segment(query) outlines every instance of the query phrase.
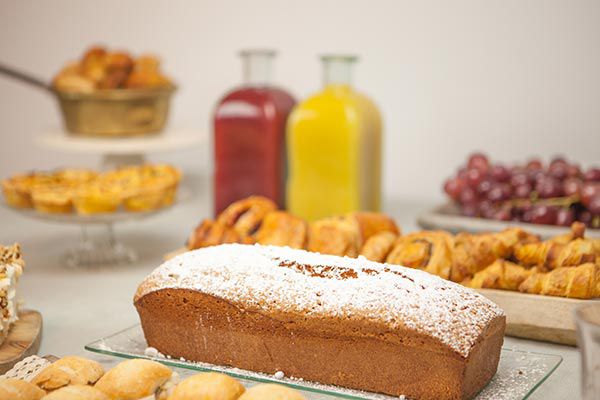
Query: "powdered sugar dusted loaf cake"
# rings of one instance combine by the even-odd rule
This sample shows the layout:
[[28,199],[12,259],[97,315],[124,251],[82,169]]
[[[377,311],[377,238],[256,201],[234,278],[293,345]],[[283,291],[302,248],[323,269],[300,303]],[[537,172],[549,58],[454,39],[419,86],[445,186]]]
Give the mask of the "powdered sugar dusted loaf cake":
[[474,291],[418,270],[357,259],[343,258],[272,246],[226,244],[185,253],[164,263],[141,283],[134,298],[148,345],[170,356],[270,373],[282,371],[288,376],[364,390],[421,399],[465,399],[474,396],[493,377],[498,364],[506,320],[501,309]]
[[4,246],[0,245],[0,345],[6,340],[10,328],[18,319],[18,305],[16,297],[17,286],[24,267],[24,262],[21,256],[20,246],[17,244],[10,246]]

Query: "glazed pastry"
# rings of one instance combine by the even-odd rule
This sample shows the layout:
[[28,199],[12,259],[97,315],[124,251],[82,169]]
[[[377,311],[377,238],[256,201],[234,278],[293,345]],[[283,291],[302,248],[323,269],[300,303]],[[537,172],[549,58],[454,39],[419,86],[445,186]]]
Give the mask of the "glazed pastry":
[[78,188],[73,197],[73,202],[76,212],[83,215],[89,215],[101,213],[111,213],[116,211],[122,202],[122,193],[119,188],[100,181],[95,181],[90,183],[85,184]]
[[46,393],[35,385],[31,383],[22,380],[11,378],[2,378],[0,381],[0,400],[38,400],[45,396]]
[[120,363],[109,371],[95,384],[95,388],[98,389],[113,399],[124,400],[137,400],[149,396],[154,396],[160,389],[164,385],[172,378],[172,371],[164,365],[154,361],[142,359],[131,359]]
[[99,175],[95,172],[87,169],[64,169],[56,172],[55,176],[58,181],[62,183],[74,185],[89,182],[95,179]]
[[308,230],[308,224],[302,219],[283,211],[274,211],[267,214],[255,236],[257,243],[268,245],[287,246],[294,248],[303,248],[306,246]]
[[18,308],[17,289],[20,276],[22,275],[25,264],[22,258],[20,244],[14,244],[11,246],[4,246],[0,245],[0,345],[5,341],[12,326],[18,319]]
[[144,165],[134,169],[131,173],[138,175],[136,178],[138,188],[131,193],[125,196],[124,207],[129,211],[140,212],[153,210],[170,205],[174,202],[177,186],[181,178],[181,174],[179,170],[167,164],[158,164],[154,165]]
[[45,400],[112,400],[106,394],[92,386],[84,385],[69,385],[52,392],[43,398]]
[[173,390],[168,400],[198,400],[202,399],[213,400],[236,400],[244,393],[245,389],[237,380],[224,374],[213,372],[208,372],[194,375],[187,378],[180,382]]
[[473,288],[485,288],[518,291],[520,284],[536,272],[535,268],[528,269],[524,267],[502,259],[499,259],[484,269],[478,272],[472,277],[463,282],[464,285]]
[[389,231],[382,231],[368,238],[362,247],[360,253],[360,255],[372,261],[380,262],[384,262],[392,249],[397,237],[397,235]]
[[169,80],[160,72],[160,63],[157,57],[145,55],[147,56],[140,56],[134,63],[134,68],[132,73],[130,74],[125,83],[125,88],[151,88],[169,86],[170,84]]
[[422,270],[439,276],[446,279],[448,278],[452,259],[450,250],[452,246],[452,236],[446,232],[442,231],[422,231],[399,237],[394,244],[392,249],[385,262]]
[[457,282],[461,282],[489,265],[499,258],[508,258],[512,256],[517,246],[523,243],[536,242],[538,238],[518,228],[508,228],[498,233],[488,233],[480,234],[460,233],[455,236],[452,251],[452,265],[450,275],[451,280]]
[[31,190],[35,180],[35,177],[32,173],[27,175],[19,175],[6,179],[2,180],[2,186],[3,194],[8,204],[14,207],[21,208],[33,208],[33,203],[31,197]]
[[269,199],[261,196],[251,196],[247,198],[233,203],[226,208],[217,218],[217,222],[222,224],[227,227],[231,227],[242,236],[248,236],[254,234],[259,228],[263,220],[268,213],[276,210],[276,204]]
[[569,266],[577,266],[588,262],[595,263],[597,254],[593,240],[587,239],[575,239],[565,244],[551,240],[539,243],[526,244],[519,247],[515,252],[516,259],[522,264],[532,266],[539,266],[541,269],[548,270]]
[[57,185],[45,186],[35,186],[31,193],[33,205],[36,210],[47,213],[70,213],[73,209],[73,203],[72,199],[73,195],[73,190],[72,186],[64,184],[55,184]]
[[566,244],[571,241],[575,239],[580,239],[584,238],[585,232],[585,224],[576,221],[571,225],[569,233],[553,237],[548,241],[550,241],[562,244]]
[[188,239],[186,247],[191,250],[226,243],[241,243],[250,244],[254,242],[250,236],[242,236],[232,228],[228,227],[221,223],[216,221],[205,219],[197,226]]
[[361,236],[362,243],[365,243],[367,239],[376,234],[382,232],[389,232],[393,233],[397,236],[400,235],[400,231],[393,219],[383,213],[371,212],[356,212],[349,215],[357,221]]
[[41,371],[31,382],[35,384],[43,390],[50,391],[58,389],[64,386],[72,385],[76,384],[85,385],[93,384],[103,375],[104,371],[101,365],[95,361],[76,356],[67,356],[56,361]]
[[295,390],[281,385],[273,384],[259,384],[247,390],[238,400],[305,400],[301,394]]
[[536,294],[584,299],[600,297],[600,266],[592,263],[587,263],[574,267],[560,267],[545,273],[534,273],[518,287],[521,292]]
[[342,256],[357,257],[362,244],[359,226],[354,218],[342,217],[332,217],[319,220],[311,223],[309,228],[308,249],[310,251],[325,254]]

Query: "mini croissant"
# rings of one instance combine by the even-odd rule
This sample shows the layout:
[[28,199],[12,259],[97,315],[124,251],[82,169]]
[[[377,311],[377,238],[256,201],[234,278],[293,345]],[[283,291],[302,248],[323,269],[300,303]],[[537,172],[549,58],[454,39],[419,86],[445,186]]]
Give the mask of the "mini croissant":
[[560,267],[546,273],[534,273],[519,286],[520,291],[526,293],[584,299],[600,297],[600,266],[592,263],[587,263],[576,267]]

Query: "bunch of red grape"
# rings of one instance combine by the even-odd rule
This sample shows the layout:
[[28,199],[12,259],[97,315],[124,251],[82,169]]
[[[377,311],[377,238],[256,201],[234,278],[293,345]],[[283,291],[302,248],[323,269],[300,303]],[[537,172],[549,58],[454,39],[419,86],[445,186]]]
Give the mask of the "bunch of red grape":
[[459,169],[456,175],[445,182],[444,190],[448,196],[458,204],[463,215],[506,221],[512,220],[540,224],[568,226],[575,221],[580,221],[593,228],[600,228],[600,168],[593,167],[583,172],[577,164],[571,163],[561,157],[553,159],[547,166],[538,159],[532,159],[524,165],[507,166],[500,164],[491,164],[487,156],[481,153],[474,153],[468,159],[467,166]]

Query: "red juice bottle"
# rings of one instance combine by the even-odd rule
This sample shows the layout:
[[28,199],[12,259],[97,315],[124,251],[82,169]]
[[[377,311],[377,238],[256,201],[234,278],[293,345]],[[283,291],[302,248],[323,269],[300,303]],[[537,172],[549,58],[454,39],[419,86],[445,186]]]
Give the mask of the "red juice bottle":
[[280,208],[284,207],[286,161],[285,156],[285,134],[287,117],[295,103],[294,98],[285,91],[271,84],[271,65],[276,52],[263,50],[241,51],[244,65],[244,81],[243,85],[226,94],[217,105],[214,115],[214,207],[215,215],[221,212],[231,203],[251,195],[261,195],[272,199]]

